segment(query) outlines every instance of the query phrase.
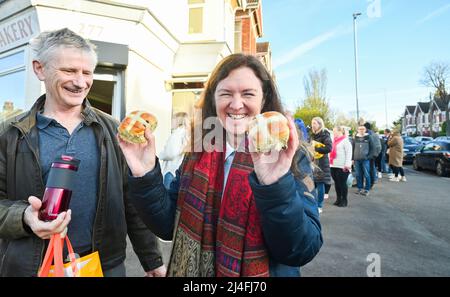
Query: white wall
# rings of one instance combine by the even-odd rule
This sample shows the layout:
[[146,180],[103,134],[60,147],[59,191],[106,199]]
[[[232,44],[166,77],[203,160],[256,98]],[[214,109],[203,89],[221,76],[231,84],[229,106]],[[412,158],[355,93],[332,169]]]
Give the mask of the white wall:
[[125,79],[127,87],[125,91],[126,105],[127,113],[136,110],[142,110],[150,112],[156,116],[158,120],[158,125],[155,132],[157,152],[162,150],[166,140],[170,134],[172,103],[172,93],[166,91],[164,85],[165,73],[151,64],[146,62],[142,57],[133,52],[130,52],[129,61],[129,65],[126,71]]

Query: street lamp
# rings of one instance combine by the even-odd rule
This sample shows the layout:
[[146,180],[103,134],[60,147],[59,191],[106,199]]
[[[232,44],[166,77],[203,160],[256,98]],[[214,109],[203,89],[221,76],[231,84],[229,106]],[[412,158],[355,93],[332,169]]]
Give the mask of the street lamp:
[[357,119],[357,123],[359,120],[359,111],[358,92],[358,65],[357,52],[357,48],[356,21],[357,17],[361,15],[361,13],[359,12],[357,13],[353,13],[353,21],[354,41],[354,47],[355,67],[355,82],[356,102],[356,107]]

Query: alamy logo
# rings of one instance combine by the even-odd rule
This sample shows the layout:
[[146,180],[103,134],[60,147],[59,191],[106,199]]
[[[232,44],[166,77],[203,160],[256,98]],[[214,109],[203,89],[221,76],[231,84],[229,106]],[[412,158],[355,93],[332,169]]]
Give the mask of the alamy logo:
[[379,254],[375,253],[371,253],[367,256],[366,261],[369,262],[371,263],[367,266],[366,272],[368,277],[381,277],[381,258]]

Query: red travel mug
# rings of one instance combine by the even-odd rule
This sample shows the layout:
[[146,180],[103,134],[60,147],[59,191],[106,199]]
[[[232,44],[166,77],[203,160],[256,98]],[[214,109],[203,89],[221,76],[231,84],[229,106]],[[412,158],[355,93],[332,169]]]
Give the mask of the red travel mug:
[[40,220],[47,221],[51,221],[57,218],[58,214],[68,210],[76,176],[80,161],[70,156],[63,155],[54,161],[51,166],[42,202],[42,206],[38,216]]

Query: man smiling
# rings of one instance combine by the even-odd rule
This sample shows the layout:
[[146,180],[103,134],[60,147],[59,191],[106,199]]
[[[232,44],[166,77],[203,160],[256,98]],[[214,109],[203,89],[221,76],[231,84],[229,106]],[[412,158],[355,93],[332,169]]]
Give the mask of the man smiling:
[[[45,84],[45,94],[38,98],[31,110],[20,116],[10,124],[0,129],[0,276],[36,276],[45,250],[45,240],[53,234],[64,232],[67,227],[75,252],[82,256],[95,251],[99,252],[103,270],[105,276],[125,276],[126,237],[127,232],[147,276],[164,276],[165,272],[156,237],[146,228],[138,217],[126,194],[128,168],[118,146],[116,137],[118,122],[90,105],[86,98],[93,83],[93,73],[98,60],[93,45],[67,28],[50,32],[44,32],[31,42],[35,54],[33,69],[38,79]],[[46,181],[54,157],[67,154],[81,160],[68,212],[60,213],[55,221],[47,222],[39,220],[38,215]]]

